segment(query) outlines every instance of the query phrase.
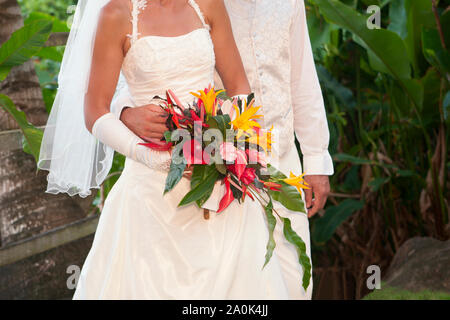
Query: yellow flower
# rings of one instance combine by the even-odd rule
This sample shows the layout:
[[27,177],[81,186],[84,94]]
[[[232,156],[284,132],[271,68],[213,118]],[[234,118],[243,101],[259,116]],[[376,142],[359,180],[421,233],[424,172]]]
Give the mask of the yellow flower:
[[253,120],[264,117],[261,115],[256,115],[256,112],[262,107],[253,107],[253,100],[247,106],[247,103],[244,99],[244,110],[241,114],[238,106],[234,105],[233,106],[235,110],[236,114],[235,119],[231,123],[236,131],[238,129],[237,140],[245,133],[250,135],[254,132],[253,127],[261,128],[260,124]]
[[301,189],[310,189],[307,185],[309,184],[303,179],[303,175],[304,177],[305,173],[297,177],[291,171],[290,173],[290,177],[282,180],[289,185],[295,186],[300,194],[301,194]]
[[268,151],[271,151],[272,139],[272,135],[271,131],[273,130],[273,125],[270,130],[259,130],[260,132],[258,135],[256,131],[251,132],[249,137],[248,137],[246,141],[253,144],[257,145],[264,149],[265,152],[268,153]]
[[209,88],[208,94],[207,92],[206,94],[205,90],[199,90],[198,93],[191,92],[192,95],[203,101],[205,108],[206,113],[209,115],[215,116],[216,114],[216,99],[219,94],[225,90],[223,90],[215,91],[214,86],[213,88]]

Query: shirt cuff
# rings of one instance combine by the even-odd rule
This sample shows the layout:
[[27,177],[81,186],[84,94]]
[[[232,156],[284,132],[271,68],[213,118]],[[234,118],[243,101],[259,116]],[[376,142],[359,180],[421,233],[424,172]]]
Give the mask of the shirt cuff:
[[328,151],[327,151],[322,154],[314,155],[303,155],[303,171],[307,177],[307,175],[333,175],[334,171],[332,159]]

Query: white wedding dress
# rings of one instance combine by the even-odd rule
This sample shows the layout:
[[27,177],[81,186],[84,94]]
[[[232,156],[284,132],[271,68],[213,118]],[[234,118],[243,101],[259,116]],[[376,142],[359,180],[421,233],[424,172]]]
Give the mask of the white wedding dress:
[[[155,167],[151,168],[127,158],[124,171],[106,199],[92,247],[83,266],[73,299],[290,299],[289,286],[301,288],[301,271],[293,271],[292,281],[287,281],[283,274],[282,263],[288,263],[274,254],[269,264],[263,269],[268,235],[265,216],[259,203],[247,198],[244,204],[239,204],[236,200],[221,214],[211,213],[209,221],[204,219],[203,210],[194,205],[176,207],[180,200],[190,189],[190,181],[184,177],[173,190],[163,196],[163,191],[167,174],[167,157],[155,157]],[[204,88],[213,83],[215,63],[213,45],[207,25],[197,4],[191,0],[189,2],[203,26],[187,34],[175,37],[148,36],[138,37],[137,19],[140,11],[145,8],[145,1],[134,0],[132,45],[125,58],[122,70],[136,105],[146,105],[156,95],[164,96],[165,91],[170,88],[185,102],[192,102],[193,98],[188,92]],[[294,254],[285,257],[295,270],[302,270]],[[309,236],[307,219],[302,217],[300,222],[293,221],[293,226],[302,224],[306,227],[302,236]],[[300,162],[293,153],[294,161]]]

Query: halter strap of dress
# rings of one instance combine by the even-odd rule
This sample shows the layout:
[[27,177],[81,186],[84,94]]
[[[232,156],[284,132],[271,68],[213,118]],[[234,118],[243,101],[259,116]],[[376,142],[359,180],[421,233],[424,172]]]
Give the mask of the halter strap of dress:
[[[147,5],[148,0],[132,0],[132,9],[131,13],[132,19],[131,18],[132,28],[132,34],[127,36],[131,39],[132,44],[137,40],[140,34],[138,30],[138,17],[141,11],[145,9]],[[194,10],[202,23],[203,27],[210,31],[210,26],[206,23],[205,18],[200,8],[197,3],[193,0],[188,0],[188,3]]]
[[210,30],[210,26],[206,23],[205,18],[200,8],[197,3],[193,0],[188,0],[189,5],[194,9],[202,23],[203,27],[207,29],[208,31]]
[[127,36],[131,37],[130,38],[131,44],[132,44],[139,38],[137,37],[141,34],[138,32],[138,16],[141,11],[146,8],[147,4],[147,0],[131,0],[132,2],[132,9],[131,13],[132,19],[131,18],[132,26],[132,34]]

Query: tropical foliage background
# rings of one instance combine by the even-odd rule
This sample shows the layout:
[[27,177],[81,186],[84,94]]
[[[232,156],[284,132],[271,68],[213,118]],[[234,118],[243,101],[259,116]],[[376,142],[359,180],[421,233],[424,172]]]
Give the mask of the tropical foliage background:
[[[308,11],[308,24],[318,72],[325,98],[331,136],[330,151],[335,161],[335,175],[331,178],[332,192],[325,210],[311,221],[311,229],[316,297],[327,297],[326,283],[333,282],[340,290],[332,297],[343,298],[360,298],[369,292],[365,284],[367,265],[379,265],[382,270],[386,269],[398,248],[408,239],[415,236],[427,236],[442,240],[450,238],[450,200],[448,132],[450,105],[450,13],[448,0],[305,0]],[[50,112],[57,86],[57,75],[64,50],[64,46],[47,46],[50,33],[69,31],[75,0],[19,0],[25,26],[14,33],[0,48],[0,80],[5,80],[13,68],[32,59],[35,73],[38,78],[46,113]],[[27,121],[40,125],[33,120],[34,113],[15,103],[14,98],[0,93],[1,117],[15,118],[24,134],[24,151],[37,158],[42,131]],[[123,157],[116,156],[111,174],[91,204],[92,211],[100,212],[105,198],[123,168]],[[377,5],[380,11],[380,28],[368,28],[368,19],[373,13],[367,13],[367,7]]]

